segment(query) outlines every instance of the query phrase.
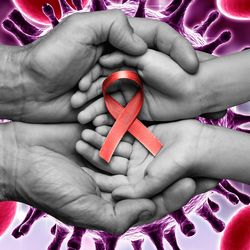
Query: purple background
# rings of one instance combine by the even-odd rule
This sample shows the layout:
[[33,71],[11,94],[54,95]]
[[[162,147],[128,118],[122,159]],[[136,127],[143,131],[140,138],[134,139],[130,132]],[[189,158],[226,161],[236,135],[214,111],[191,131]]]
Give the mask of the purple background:
[[[53,218],[42,219],[35,224],[28,235],[17,240],[12,237],[11,234],[12,230],[19,224],[24,217],[27,210],[25,205],[19,204],[16,217],[8,231],[0,238],[0,250],[45,250],[54,237],[50,233],[50,228],[54,225],[55,221]],[[233,32],[233,39],[218,49],[216,54],[228,54],[250,45],[250,22],[233,20],[221,15],[218,21],[215,22],[210,28],[206,35],[208,41],[216,38],[223,30],[228,29]],[[195,214],[190,214],[189,219],[196,224],[197,232],[193,237],[189,238],[186,237],[177,229],[177,239],[181,248],[185,250],[212,250],[219,249],[219,242],[222,234],[215,233],[207,223]],[[191,28],[196,24],[202,21],[212,9],[216,9],[216,1],[212,0],[195,0],[191,6],[192,10],[185,16],[186,25]],[[216,215],[227,223],[231,217],[242,205],[233,206],[216,194],[212,194],[214,200],[219,202],[221,206],[221,211]],[[0,24],[2,21],[13,8],[13,3],[9,0],[0,0]],[[17,45],[17,43],[13,36],[0,27],[0,44]],[[95,249],[90,235],[87,234],[83,240],[82,249]],[[120,240],[116,249],[123,250],[133,249],[129,244],[122,240]],[[146,238],[142,249],[152,250],[155,248],[152,243]],[[166,241],[164,241],[165,249],[171,249]],[[170,1],[165,0],[159,2],[162,6]],[[245,185],[238,184],[242,189],[247,188]],[[65,243],[61,249],[66,249]]]

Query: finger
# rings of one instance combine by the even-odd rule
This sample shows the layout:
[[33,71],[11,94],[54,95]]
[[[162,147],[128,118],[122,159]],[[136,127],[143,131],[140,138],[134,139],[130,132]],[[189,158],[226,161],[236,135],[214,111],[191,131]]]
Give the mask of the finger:
[[195,194],[199,194],[204,193],[211,190],[216,187],[219,183],[219,180],[214,179],[202,178],[196,178],[194,179],[196,183],[196,189]]
[[92,103],[88,106],[82,111],[79,113],[78,117],[78,121],[82,124],[86,124],[90,122],[96,118],[98,116],[107,113],[107,110],[105,105],[104,98],[102,97]]
[[79,154],[83,156],[83,158],[90,162],[91,164],[100,169],[106,172],[114,174],[121,174],[126,175],[128,166],[128,159],[121,157],[117,156],[113,156],[110,162],[111,163],[108,163],[101,158],[99,156],[99,150],[94,147],[83,141],[78,141],[76,145],[76,150]]
[[[93,146],[99,150],[100,150],[106,138],[100,135],[96,132],[92,130],[87,129],[82,132],[82,139],[86,142]],[[120,142],[116,149],[114,153],[115,156],[118,156],[123,157],[129,159],[132,152],[132,146],[130,143],[124,142]]]
[[108,232],[114,234],[122,234],[131,226],[137,221],[138,221],[141,216],[152,216],[155,211],[155,206],[153,202],[149,200],[145,199],[125,200],[119,202],[113,205],[111,202],[106,201],[100,197],[92,195],[94,196],[88,198],[86,205],[83,207],[88,207],[89,214],[85,215],[86,219],[85,224],[91,225],[91,227],[97,228]]
[[[89,13],[81,13],[77,15],[80,17],[76,17],[76,21],[83,32],[83,42],[92,45],[99,45],[104,43],[108,41],[111,45],[120,50],[126,53],[133,55],[137,55],[142,54],[146,51],[147,47],[144,41],[136,34],[134,32],[129,22],[128,23],[128,18],[124,15],[122,11],[116,10],[110,10],[108,11],[101,11]],[[88,32],[88,36],[86,36],[86,31]],[[80,30],[77,31],[81,34]]]
[[103,126],[107,125],[105,126],[110,126],[114,124],[114,119],[108,114],[103,114],[98,116],[92,121],[94,122],[92,122],[95,127]]
[[103,192],[107,192],[111,193],[113,190],[121,185],[125,185],[128,184],[128,180],[126,176],[122,175],[112,175],[112,176],[101,173],[98,172],[85,167],[83,167],[84,171],[85,171],[93,178],[97,185],[99,189]]
[[135,68],[138,68],[138,63],[140,62],[141,58],[141,56],[137,57],[132,57],[123,53],[117,51],[110,54],[102,56],[100,59],[100,63],[103,67],[112,68],[116,68],[124,66],[124,65]]
[[97,79],[99,80],[94,81],[89,88],[89,89],[84,92],[80,91],[77,91],[73,97],[72,96],[72,100],[74,101],[74,107],[79,108],[91,100],[101,95],[102,91],[102,86],[103,82],[105,79],[105,77],[101,77]]
[[160,152],[148,166],[144,178],[135,184],[134,185],[122,186],[113,191],[112,195],[114,199],[119,200],[125,198],[151,197],[163,191],[164,189],[177,180],[183,177],[183,169],[178,166],[171,156],[171,152],[167,148],[167,154],[164,149],[164,147]]
[[227,110],[225,110],[223,111],[211,113],[209,113],[201,115],[201,117],[208,119],[220,119],[224,117],[227,113]]
[[167,24],[159,21],[151,20],[140,18],[130,18],[129,21],[135,32],[137,34],[148,44],[148,47],[153,48],[164,53],[168,55],[176,62],[185,70],[190,73],[194,73],[198,71],[199,64],[197,56],[194,50],[189,42],[177,32]]
[[197,184],[196,183],[192,178],[184,178],[179,180],[170,186],[165,190],[162,193],[162,194],[164,201],[164,205],[167,211],[172,212],[177,210],[184,206],[196,193]]
[[[96,127],[95,131],[101,135],[105,137],[107,136],[111,128],[112,127],[108,126],[104,125],[105,126],[100,126]],[[127,142],[131,144],[133,144],[135,139],[129,134],[127,133],[122,139],[122,141]]]
[[82,78],[79,82],[79,89],[83,92],[87,91],[93,82],[95,81],[103,75],[103,69],[101,65],[97,63],[87,74],[83,77]]
[[[104,98],[102,97],[92,103],[88,106],[81,112],[79,113],[78,117],[78,121],[83,124],[86,124],[90,122],[96,118],[98,116],[107,113],[106,104],[105,106]],[[112,97],[116,99],[117,101],[123,105],[125,104],[125,100],[121,94],[119,93],[114,93],[116,94],[112,94]]]

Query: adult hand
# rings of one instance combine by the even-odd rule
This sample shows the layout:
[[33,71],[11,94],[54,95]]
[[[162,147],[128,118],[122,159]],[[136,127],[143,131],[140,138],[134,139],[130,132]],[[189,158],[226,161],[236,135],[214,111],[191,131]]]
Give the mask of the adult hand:
[[0,152],[4,152],[1,158],[1,187],[2,193],[1,200],[12,200],[19,201],[40,209],[48,213],[58,219],[68,224],[86,228],[99,229],[114,233],[122,233],[139,220],[141,216],[154,214],[155,205],[149,200],[145,199],[135,199],[131,200],[127,199],[116,203],[111,199],[111,193],[102,193],[96,183],[82,168],[88,166],[78,154],[74,150],[76,142],[79,138],[81,128],[77,125],[34,125],[18,123],[13,123],[0,126],[0,138],[4,139],[4,144],[1,140],[2,147]]
[[17,48],[1,47],[1,52],[5,55],[3,61],[3,70],[4,78],[3,87],[0,92],[1,107],[0,108],[0,116],[14,120],[36,123],[46,123],[65,122],[76,121],[77,110],[72,109],[70,105],[70,98],[80,78],[86,74],[104,52],[104,48],[107,44],[111,45],[117,49],[134,56],[143,54],[146,50],[147,46],[157,49],[169,55],[181,65],[182,67],[190,72],[195,72],[198,68],[198,62],[196,54],[190,44],[175,31],[166,24],[158,21],[134,18],[128,19],[122,12],[115,10],[111,11],[90,13],[77,13],[70,16],[64,20],[54,29],[45,36],[32,44],[21,48]]

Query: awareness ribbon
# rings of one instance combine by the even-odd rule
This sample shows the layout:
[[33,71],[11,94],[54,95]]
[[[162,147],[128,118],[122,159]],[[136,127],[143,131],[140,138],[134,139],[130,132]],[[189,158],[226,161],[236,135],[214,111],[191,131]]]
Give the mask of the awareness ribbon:
[[[116,120],[108,135],[105,140],[103,145],[98,155],[107,162],[110,162],[112,156],[116,148],[123,137],[127,131],[131,134],[142,144],[148,149],[151,154],[155,156],[160,150],[163,145],[161,143],[137,118],[143,104],[144,98],[143,86],[140,78],[136,72],[125,70],[116,72],[108,76],[103,83],[102,90],[106,106],[108,111],[115,120]],[[108,88],[113,85],[120,79],[127,79],[133,81],[139,89],[127,105],[124,107],[107,93]]]

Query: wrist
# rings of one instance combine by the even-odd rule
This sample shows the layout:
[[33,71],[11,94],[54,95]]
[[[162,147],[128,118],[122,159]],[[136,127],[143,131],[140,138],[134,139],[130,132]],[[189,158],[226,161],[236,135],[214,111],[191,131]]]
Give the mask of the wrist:
[[0,200],[10,200],[14,198],[14,194],[15,182],[16,167],[18,155],[18,148],[16,138],[15,126],[14,123],[7,123],[5,124],[0,124]]
[[191,171],[193,176],[198,177],[209,177],[211,169],[214,167],[214,163],[210,162],[213,157],[213,153],[215,149],[216,151],[216,145],[214,145],[214,141],[216,136],[216,126],[202,124],[200,123],[201,128],[200,128],[196,146],[196,151],[194,159],[194,165],[190,167],[193,169]]
[[26,98],[25,94],[27,87],[25,87],[28,82],[27,70],[25,70],[25,57],[26,51],[23,47],[19,47],[1,46],[0,49],[1,60],[0,65],[0,103],[1,101],[0,110],[0,117],[12,120],[17,120],[21,118]]

